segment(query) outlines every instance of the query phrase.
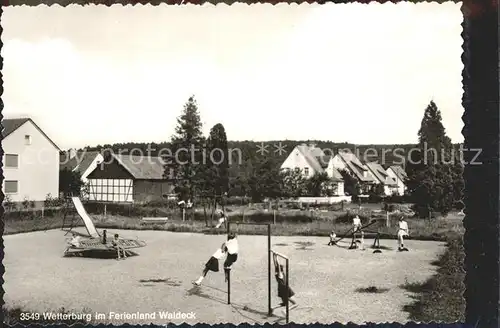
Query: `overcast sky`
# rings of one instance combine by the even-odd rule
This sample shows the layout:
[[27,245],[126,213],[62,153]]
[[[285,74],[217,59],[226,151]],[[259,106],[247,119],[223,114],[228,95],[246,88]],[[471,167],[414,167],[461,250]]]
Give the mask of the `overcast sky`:
[[67,6],[6,7],[2,16],[4,71],[4,117],[30,116],[62,148],[130,141],[157,142],[169,140],[185,102],[193,94],[197,99],[205,133],[216,123],[223,123],[229,140],[315,139],[359,143],[414,143],[425,108],[432,98],[441,110],[446,131],[454,142],[463,142],[461,63],[461,15],[459,3],[373,4],[367,5],[357,4],[337,5],[243,5],[165,6]]

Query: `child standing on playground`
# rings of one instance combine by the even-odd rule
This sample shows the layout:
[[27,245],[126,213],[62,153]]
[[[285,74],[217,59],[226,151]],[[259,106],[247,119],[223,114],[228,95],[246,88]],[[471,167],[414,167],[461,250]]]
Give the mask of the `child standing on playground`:
[[400,216],[399,220],[397,237],[398,236],[398,251],[407,250],[404,246],[404,237],[409,236],[409,230],[407,222],[405,221],[403,216]]
[[330,242],[329,240],[328,246],[331,246],[336,244],[336,235],[334,230],[332,230],[329,236],[330,238]]
[[364,233],[362,229],[362,225],[361,220],[357,214],[353,219],[353,231],[351,247],[349,248],[357,248],[356,236],[358,232],[359,233],[361,234],[361,239],[364,240]]
[[229,232],[227,241],[225,244],[225,249],[227,253],[227,255],[226,259],[224,263],[225,281],[227,282],[232,265],[237,261],[239,249],[238,241],[236,237],[236,234],[232,233],[230,233]]
[[80,237],[75,233],[73,233],[72,236],[72,238],[69,243],[71,247],[79,248],[80,246]]
[[224,242],[215,252],[210,258],[207,262],[201,276],[194,282],[192,283],[198,286],[202,284],[201,283],[206,276],[209,271],[218,272],[219,272],[219,260],[223,257],[226,252],[225,247],[226,249],[226,246]]
[[288,301],[294,307],[298,306],[296,301],[292,298],[295,294],[289,285],[287,289],[286,279],[286,275],[283,268],[283,265],[279,264],[278,258],[277,254],[273,253],[273,258],[275,269],[275,277],[277,282],[278,288],[278,296],[282,301],[281,306],[285,306],[288,297]]
[[220,210],[219,213],[220,217],[218,221],[218,224],[214,227],[217,229],[221,227],[223,223],[227,220],[227,218],[223,210]]
[[115,234],[113,239],[112,242],[113,247],[117,250],[117,260],[119,260],[121,259],[120,250],[122,254],[124,259],[127,257],[125,251],[123,247],[119,245],[119,234]]

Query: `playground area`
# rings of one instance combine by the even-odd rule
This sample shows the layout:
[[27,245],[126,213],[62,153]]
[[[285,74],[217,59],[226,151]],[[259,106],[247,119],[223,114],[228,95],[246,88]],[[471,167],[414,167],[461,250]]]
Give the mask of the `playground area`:
[[[110,230],[127,238],[144,240],[148,245],[133,251],[140,255],[121,260],[80,257],[63,257],[67,237],[61,229],[5,236],[4,283],[6,307],[18,306],[30,311],[43,312],[62,308],[80,311],[86,308],[95,313],[157,313],[154,320],[100,320],[105,323],[160,324],[167,322],[206,323],[284,323],[284,315],[279,308],[272,317],[268,317],[268,269],[267,236],[239,235],[239,257],[231,273],[231,305],[227,305],[227,288],[223,272],[209,273],[200,288],[191,284],[199,275],[209,257],[225,240],[225,235],[210,235],[156,231]],[[329,237],[272,236],[271,248],[290,257],[290,285],[295,292],[299,307],[290,310],[290,321],[299,323],[366,322],[408,322],[408,315],[402,308],[412,302],[411,295],[400,286],[406,283],[423,282],[435,273],[436,268],[431,264],[445,249],[445,243],[409,240],[405,243],[410,252],[397,252],[397,240],[381,240],[382,253],[374,255],[369,247],[374,240],[365,239],[366,250],[348,250],[350,240],[345,239],[336,246],[327,246]],[[157,315],[160,311],[194,313],[194,318],[164,320]],[[272,308],[279,306],[276,283],[272,271]],[[80,227],[73,230],[86,234],[85,228]]]

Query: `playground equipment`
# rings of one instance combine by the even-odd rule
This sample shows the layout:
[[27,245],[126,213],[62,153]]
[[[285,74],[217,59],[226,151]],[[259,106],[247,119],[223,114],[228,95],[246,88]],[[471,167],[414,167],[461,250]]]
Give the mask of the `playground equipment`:
[[[249,225],[258,226],[262,226],[267,227],[267,244],[268,266],[268,292],[267,290],[268,298],[268,316],[272,316],[273,314],[271,295],[271,285],[272,277],[271,270],[272,272],[271,258],[273,253],[277,254],[277,255],[286,260],[286,273],[287,281],[286,283],[288,288],[289,263],[289,259],[285,256],[276,252],[271,249],[271,223],[258,223],[236,222],[232,222],[228,219],[226,222],[227,226],[227,234],[231,233],[231,226]],[[227,278],[227,287],[228,295],[227,304],[231,304],[231,272],[229,271]],[[286,323],[288,323],[289,317],[289,308],[287,303],[286,316]]]
[[[343,236],[336,240],[334,244],[338,245],[338,242],[344,239],[344,238],[351,237],[351,243],[348,249],[358,249],[357,244],[361,242],[361,248],[364,249],[364,237],[370,236],[374,236],[374,242],[372,248],[374,249],[373,253],[381,253],[380,244],[380,235],[379,231],[369,230],[365,229],[373,225],[379,221],[373,220],[365,225],[361,227],[358,231],[354,231],[354,227],[349,229]],[[361,234],[361,240],[356,239],[356,234]]]
[[[116,251],[112,244],[112,237],[106,238],[100,235],[95,226],[91,218],[85,209],[81,201],[78,197],[72,197],[66,206],[64,213],[62,230],[64,229],[67,218],[67,214],[69,213],[71,208],[74,210],[83,221],[89,235],[90,236],[79,241],[77,245],[70,245],[66,249],[64,253],[65,256],[75,253],[80,253],[88,251]],[[146,246],[146,242],[139,240],[119,238],[116,245],[127,250],[129,249],[142,247]],[[69,228],[65,235],[69,233],[76,224],[73,216]]]
[[285,260],[285,266],[286,264],[285,273],[285,291],[286,289],[285,305],[286,309],[285,322],[287,325],[289,322],[289,314],[290,310],[289,303],[289,296],[288,292],[289,288],[289,271],[290,273],[289,266],[289,258],[286,256],[279,253],[275,251],[271,250],[270,252],[278,257],[279,257]]

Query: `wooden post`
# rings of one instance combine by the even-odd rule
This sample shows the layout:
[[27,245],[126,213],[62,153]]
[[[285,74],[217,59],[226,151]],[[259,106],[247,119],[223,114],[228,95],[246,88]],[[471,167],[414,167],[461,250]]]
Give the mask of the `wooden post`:
[[104,217],[108,216],[107,215],[107,204],[104,204]]
[[289,291],[288,293],[289,287],[289,260],[290,259],[286,258],[286,295],[286,324],[290,323],[289,322]]
[[390,211],[386,211],[386,227],[389,228],[390,228],[389,212]]
[[276,224],[276,210],[273,210],[273,223]]
[[182,220],[184,223],[185,219],[185,209],[183,206],[182,211]]
[[228,299],[227,304],[231,304],[231,298],[230,300],[231,293],[231,289],[230,280],[231,270],[228,270],[227,273],[227,285],[228,295]]
[[44,216],[44,206],[42,206],[41,211],[41,217],[43,220]]
[[268,232],[267,230],[268,236],[268,315],[271,316],[272,314],[271,294],[271,227],[268,223],[267,228],[268,226]]

